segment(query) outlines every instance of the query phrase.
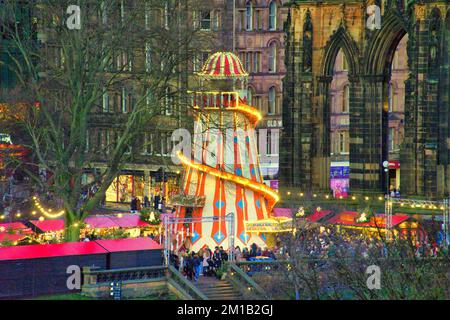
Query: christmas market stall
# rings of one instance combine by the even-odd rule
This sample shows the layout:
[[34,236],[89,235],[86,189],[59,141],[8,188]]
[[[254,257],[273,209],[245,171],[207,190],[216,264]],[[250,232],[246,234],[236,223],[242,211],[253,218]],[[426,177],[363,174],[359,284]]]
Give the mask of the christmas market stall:
[[10,223],[4,223],[0,224],[0,246],[7,246],[28,243],[33,243],[33,238],[34,233],[31,229],[20,222],[12,222]]
[[36,239],[40,242],[59,242],[63,238],[64,224],[64,220],[60,219],[52,220],[44,220],[42,217],[38,220],[31,220],[27,223],[32,230],[36,233]]
[[149,238],[129,238],[125,239],[96,240],[97,243],[109,252],[107,266],[108,269],[112,269],[131,268],[151,266],[158,266],[163,265],[163,247],[155,241]]
[[[368,216],[364,213],[361,213],[349,211],[345,211],[335,215],[326,221],[327,224],[334,224],[346,229],[350,229],[362,231],[374,235],[386,232],[386,219],[385,214],[375,214],[372,216]],[[411,233],[414,235],[417,234],[418,228],[418,223],[408,215],[399,213],[392,216],[392,226],[395,234],[405,235]]]
[[68,293],[67,280],[68,276],[67,271],[68,266],[96,266],[102,268],[106,268],[107,256],[107,250],[94,242],[72,242],[74,243],[27,245],[23,246],[5,247],[0,248],[0,273],[1,277],[0,298],[14,298],[35,296],[50,294]]

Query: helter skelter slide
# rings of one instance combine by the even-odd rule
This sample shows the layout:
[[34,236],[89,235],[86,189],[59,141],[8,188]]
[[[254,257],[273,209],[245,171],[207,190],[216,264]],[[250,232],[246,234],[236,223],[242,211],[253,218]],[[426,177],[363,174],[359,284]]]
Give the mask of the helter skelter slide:
[[203,200],[200,205],[179,205],[176,212],[176,218],[191,217],[198,221],[206,217],[222,217],[212,222],[204,223],[178,224],[175,230],[177,234],[182,234],[184,239],[189,239],[190,249],[196,251],[207,245],[212,249],[216,246],[223,246],[226,250],[229,245],[230,230],[224,218],[229,213],[234,213],[234,245],[242,247],[255,243],[265,247],[265,234],[246,233],[244,221],[257,221],[269,218],[272,209],[279,198],[277,192],[264,184],[260,169],[256,139],[255,126],[262,117],[257,109],[247,104],[245,90],[233,91],[238,82],[243,89],[248,76],[238,57],[232,53],[224,52],[217,52],[208,59],[198,75],[208,91],[191,92],[193,106],[197,109],[194,130],[194,137],[192,155],[177,154],[185,169],[182,188],[184,196]]

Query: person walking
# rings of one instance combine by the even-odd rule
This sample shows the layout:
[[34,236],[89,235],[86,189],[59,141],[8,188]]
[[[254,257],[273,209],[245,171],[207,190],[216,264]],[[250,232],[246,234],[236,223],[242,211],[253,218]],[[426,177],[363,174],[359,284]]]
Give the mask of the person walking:
[[138,198],[134,197],[133,198],[131,201],[130,205],[131,213],[137,213],[137,199]]
[[137,197],[136,200],[136,206],[137,212],[140,212],[142,209],[142,204],[140,198]]

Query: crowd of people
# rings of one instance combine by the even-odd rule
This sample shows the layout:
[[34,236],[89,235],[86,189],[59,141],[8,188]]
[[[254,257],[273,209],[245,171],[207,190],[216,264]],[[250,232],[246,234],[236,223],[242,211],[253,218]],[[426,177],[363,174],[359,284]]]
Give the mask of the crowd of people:
[[435,240],[428,238],[423,239],[403,238],[396,238],[396,242],[386,242],[385,238],[371,234],[372,235],[353,230],[339,229],[335,227],[331,227],[323,230],[314,230],[301,234],[296,241],[282,241],[291,244],[290,246],[283,246],[279,253],[287,258],[292,254],[306,256],[310,258],[321,259],[340,257],[352,257],[359,256],[365,258],[384,258],[388,256],[390,250],[396,249],[396,254],[402,257],[439,257],[448,254],[448,246],[443,243],[439,244]]
[[221,246],[216,246],[212,251],[207,245],[197,252],[182,248],[176,253],[172,251],[170,258],[170,263],[186,277],[187,279],[197,281],[200,276],[216,276],[217,272],[222,266],[222,264],[232,258],[237,262],[244,261],[248,261],[252,258],[263,257],[276,260],[275,252],[266,248],[262,248],[253,243],[249,248],[245,247],[242,250],[238,245],[233,249],[226,250]]

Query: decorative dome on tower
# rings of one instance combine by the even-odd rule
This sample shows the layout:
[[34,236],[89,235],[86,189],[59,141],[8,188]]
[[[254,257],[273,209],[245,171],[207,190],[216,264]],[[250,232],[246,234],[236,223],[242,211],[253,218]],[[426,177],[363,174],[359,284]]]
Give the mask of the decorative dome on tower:
[[199,76],[210,79],[221,79],[240,78],[244,78],[248,77],[248,73],[245,71],[243,66],[239,58],[234,53],[228,52],[216,52],[209,57],[203,66],[202,71],[198,73]]

